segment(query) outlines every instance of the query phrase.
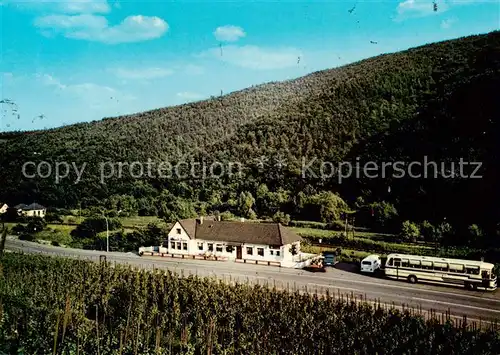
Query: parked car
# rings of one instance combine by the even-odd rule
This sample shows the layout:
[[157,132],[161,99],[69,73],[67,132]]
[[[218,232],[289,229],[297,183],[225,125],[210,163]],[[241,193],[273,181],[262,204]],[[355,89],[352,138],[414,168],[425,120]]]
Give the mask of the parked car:
[[360,266],[360,270],[361,272],[370,273],[376,273],[380,270],[382,263],[380,256],[378,255],[372,254],[374,255],[370,255],[362,260]]
[[324,265],[327,266],[334,266],[336,262],[336,253],[334,252],[323,252],[324,260]]

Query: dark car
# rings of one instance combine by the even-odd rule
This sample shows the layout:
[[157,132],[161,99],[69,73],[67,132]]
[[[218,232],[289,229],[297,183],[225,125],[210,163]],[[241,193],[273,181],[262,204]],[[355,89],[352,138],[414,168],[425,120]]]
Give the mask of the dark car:
[[336,254],[333,252],[323,252],[324,259],[323,261],[325,266],[334,266],[336,262]]

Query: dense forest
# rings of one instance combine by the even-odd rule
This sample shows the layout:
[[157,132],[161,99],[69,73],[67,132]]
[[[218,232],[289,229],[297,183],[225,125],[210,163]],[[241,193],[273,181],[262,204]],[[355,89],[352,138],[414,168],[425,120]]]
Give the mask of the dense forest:
[[[356,210],[358,223],[369,224],[379,219],[378,228],[388,229],[404,220],[427,221],[437,224],[446,219],[459,231],[465,231],[472,224],[478,224],[486,235],[499,239],[500,206],[498,202],[500,195],[496,183],[499,179],[500,128],[498,118],[500,114],[500,31],[491,33],[431,44],[397,53],[378,56],[335,69],[321,71],[290,81],[265,84],[205,101],[42,131],[0,135],[0,182],[0,200],[10,204],[38,202],[51,207],[104,206],[146,215],[158,215],[171,218],[187,217],[212,211],[228,211],[249,218],[288,214],[294,219],[330,222],[339,218],[342,212]],[[316,161],[309,168],[319,173],[320,162],[403,162],[424,162],[424,158],[446,166],[433,178],[393,177],[390,168],[385,177],[371,178],[361,175],[340,181],[334,176],[303,176],[305,162]],[[125,169],[121,177],[116,173],[102,182],[99,164],[103,162],[147,162],[149,158],[157,165],[165,161],[173,166],[184,161],[182,176],[162,177],[155,174],[141,178],[135,177],[136,172]],[[82,180],[75,184],[76,176],[73,166],[68,177],[56,183],[54,176],[44,179],[23,177],[22,166],[27,161],[75,164],[79,169],[86,164]],[[241,173],[202,178],[190,170],[198,162],[221,162],[224,168],[235,162]],[[462,178],[456,175],[460,159],[467,162],[481,162],[480,179]],[[397,216],[390,224],[379,218]],[[470,175],[474,169],[469,165],[463,170]]]

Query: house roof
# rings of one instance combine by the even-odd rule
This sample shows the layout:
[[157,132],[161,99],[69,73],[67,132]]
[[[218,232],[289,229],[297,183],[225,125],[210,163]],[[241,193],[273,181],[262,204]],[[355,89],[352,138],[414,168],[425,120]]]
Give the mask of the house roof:
[[41,205],[36,203],[33,203],[29,205],[21,204],[15,206],[16,209],[27,210],[42,210],[46,209],[45,207]]
[[278,223],[262,223],[244,222],[222,221],[208,220],[205,219],[201,224],[195,219],[180,220],[179,222],[189,236],[194,239],[238,243],[247,243],[267,245],[285,245],[301,240],[300,236]]

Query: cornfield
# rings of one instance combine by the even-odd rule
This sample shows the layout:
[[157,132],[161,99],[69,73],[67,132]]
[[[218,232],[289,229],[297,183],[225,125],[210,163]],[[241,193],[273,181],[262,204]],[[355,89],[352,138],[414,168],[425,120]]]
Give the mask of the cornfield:
[[0,352],[15,354],[285,354],[497,354],[500,347],[500,335],[496,329],[483,330],[468,327],[464,324],[458,328],[449,320],[427,319],[408,310],[400,310],[343,299],[330,294],[322,295],[283,291],[256,285],[239,284],[231,285],[216,280],[194,276],[183,277],[171,272],[138,270],[125,266],[44,256],[31,256],[9,253],[0,258]]

